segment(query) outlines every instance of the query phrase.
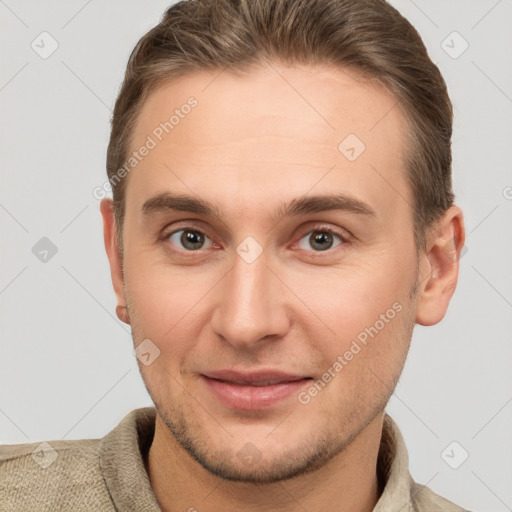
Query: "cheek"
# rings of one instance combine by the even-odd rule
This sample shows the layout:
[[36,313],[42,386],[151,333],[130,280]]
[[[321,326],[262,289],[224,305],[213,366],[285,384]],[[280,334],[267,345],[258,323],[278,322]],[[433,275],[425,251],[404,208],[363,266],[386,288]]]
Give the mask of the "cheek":
[[[344,365],[349,365],[354,369],[361,365],[374,364],[396,358],[401,359],[408,342],[408,336],[405,332],[405,327],[409,322],[406,311],[410,301],[409,294],[415,274],[408,269],[403,268],[398,272],[397,267],[382,258],[377,264],[358,268],[330,270],[321,276],[316,275],[313,281],[308,278],[302,278],[303,301],[316,316],[307,315],[312,319],[305,324],[302,319],[302,328],[308,331],[307,336],[313,344],[313,350],[322,358],[322,365],[328,368],[342,355]],[[297,322],[301,322],[299,314]]]
[[213,269],[199,269],[192,267],[176,267],[150,258],[141,253],[135,258],[126,261],[125,270],[126,293],[131,310],[130,318],[136,344],[147,338],[157,345],[165,359],[181,365],[186,357],[201,340],[201,335],[211,316],[207,311],[208,306],[215,297],[215,285],[219,280],[219,272]]
[[326,275],[310,278],[303,275],[300,279],[301,285],[301,298],[304,304],[321,319],[326,326],[331,328],[339,336],[353,335],[360,329],[372,324],[396,302],[403,304],[407,299],[409,290],[412,285],[412,279],[404,272],[399,276],[385,270],[386,265],[375,265],[374,269],[363,268],[355,269],[346,268],[342,269],[330,269]]

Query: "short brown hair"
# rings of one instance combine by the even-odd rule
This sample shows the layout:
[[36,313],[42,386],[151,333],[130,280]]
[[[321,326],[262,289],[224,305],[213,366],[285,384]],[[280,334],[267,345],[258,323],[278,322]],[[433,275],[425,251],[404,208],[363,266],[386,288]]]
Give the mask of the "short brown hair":
[[357,70],[363,75],[376,80],[392,93],[401,106],[408,120],[408,134],[406,164],[414,201],[414,232],[417,248],[424,247],[426,229],[452,205],[454,200],[451,179],[451,141],[453,113],[445,82],[437,66],[432,62],[417,31],[399,12],[384,0],[190,0],[177,2],[165,12],[160,23],[142,37],[132,52],[128,62],[125,77],[114,108],[111,135],[107,153],[107,174],[112,185],[117,237],[122,255],[122,230],[125,208],[124,200],[127,176],[120,179],[116,174],[126,160],[138,114],[146,98],[161,82],[198,70],[228,70],[235,72],[265,61],[299,64],[324,63]]

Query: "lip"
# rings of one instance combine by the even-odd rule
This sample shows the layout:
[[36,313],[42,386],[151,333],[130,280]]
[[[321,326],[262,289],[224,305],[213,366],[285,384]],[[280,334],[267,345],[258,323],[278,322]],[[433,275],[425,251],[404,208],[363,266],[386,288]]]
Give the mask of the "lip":
[[290,396],[299,392],[302,387],[309,383],[311,377],[272,370],[263,370],[251,372],[241,372],[230,370],[222,370],[218,371],[209,371],[201,374],[200,377],[212,394],[225,405],[231,408],[246,410],[254,410],[269,409]]

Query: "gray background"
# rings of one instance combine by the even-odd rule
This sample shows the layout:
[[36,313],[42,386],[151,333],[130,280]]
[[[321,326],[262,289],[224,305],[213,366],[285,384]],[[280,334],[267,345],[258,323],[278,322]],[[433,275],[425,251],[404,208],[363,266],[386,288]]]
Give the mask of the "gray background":
[[[105,159],[111,111],[129,53],[138,39],[158,21],[169,1],[70,1],[0,0],[0,35],[1,179],[0,200],[1,255],[0,274],[0,443],[102,437],[132,409],[152,404],[137,370],[129,328],[115,318],[115,302],[103,242],[99,202],[91,192],[105,182]],[[512,131],[511,0],[447,1],[396,0],[392,2],[421,33],[432,57],[445,76],[455,109],[453,146],[455,199],[465,212],[468,251],[461,260],[460,281],[448,313],[442,324],[428,328],[416,326],[407,366],[387,409],[402,429],[408,447],[414,479],[473,511],[500,512],[512,510],[512,342],[512,278],[512,192],[511,153]],[[42,237],[48,237],[59,251],[42,263],[31,251]],[[30,47],[33,41],[48,50],[52,42],[40,32],[47,31],[60,46],[45,60]],[[449,452],[451,465],[458,465],[466,450],[470,456],[457,470],[448,466],[445,448],[455,440],[458,444]],[[464,42],[455,31],[470,45],[463,54]]]

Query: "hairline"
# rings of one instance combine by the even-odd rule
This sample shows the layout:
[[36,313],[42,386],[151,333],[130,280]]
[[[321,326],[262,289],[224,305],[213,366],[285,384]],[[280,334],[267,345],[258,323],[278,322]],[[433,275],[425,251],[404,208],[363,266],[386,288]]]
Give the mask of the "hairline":
[[[143,108],[151,97],[163,88],[177,80],[198,73],[213,73],[226,70],[237,76],[247,76],[255,69],[274,64],[284,64],[290,67],[299,68],[319,66],[340,71],[348,71],[350,78],[365,85],[370,84],[379,88],[396,101],[392,109],[399,107],[403,121],[403,147],[402,164],[405,170],[405,179],[412,196],[411,213],[413,217],[414,240],[417,250],[425,249],[425,244],[428,230],[440,216],[433,218],[430,223],[421,223],[417,218],[417,212],[418,208],[416,195],[411,181],[412,173],[412,162],[418,150],[416,146],[421,145],[416,134],[416,124],[407,107],[402,106],[403,101],[399,94],[390,89],[387,83],[379,78],[377,74],[362,68],[356,64],[335,62],[326,58],[317,59],[313,58],[302,61],[292,59],[291,61],[284,58],[260,56],[257,60],[246,63],[228,67],[219,65],[205,66],[195,64],[160,76],[147,83],[141,95],[140,100],[135,106],[129,117],[129,127],[126,145],[122,160],[125,161],[127,156],[135,145],[134,140],[135,134]],[[123,233],[126,208],[126,194],[130,172],[118,182],[122,184],[122,197],[118,203],[121,209],[115,208],[116,235],[120,253],[123,257]]]

